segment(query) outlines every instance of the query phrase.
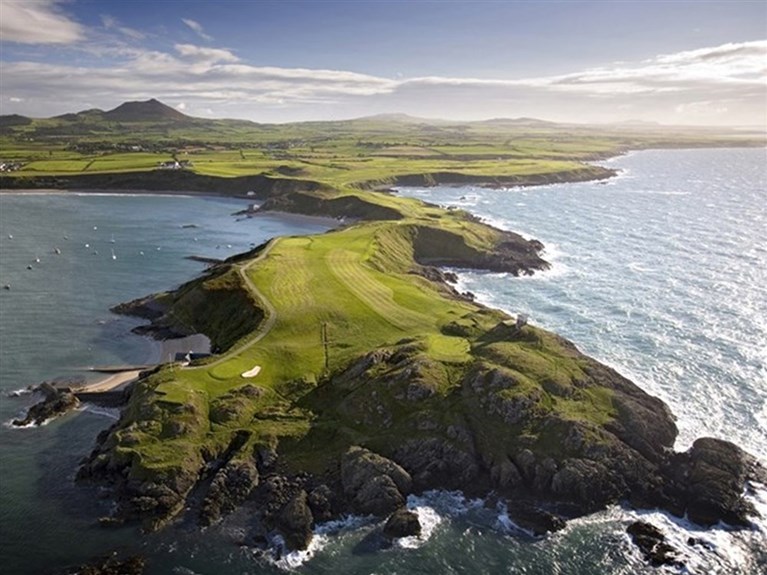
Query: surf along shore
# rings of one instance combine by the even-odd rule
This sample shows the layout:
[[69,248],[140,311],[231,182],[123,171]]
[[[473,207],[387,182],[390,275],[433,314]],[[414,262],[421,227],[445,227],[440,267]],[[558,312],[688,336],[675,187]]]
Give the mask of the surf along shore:
[[[204,525],[219,521],[248,498],[260,501],[260,522],[250,539],[267,541],[268,533],[280,532],[290,550],[308,547],[315,523],[351,512],[387,517],[399,512],[408,494],[436,488],[486,495],[492,491],[514,502],[514,521],[538,534],[558,530],[566,520],[624,500],[637,507],[660,507],[707,526],[721,520],[744,526],[755,511],[744,496],[750,481],[764,477],[760,464],[731,443],[702,438],[684,455],[672,452],[677,429],[667,406],[609,368],[584,355],[565,339],[473,302],[470,294],[457,294],[444,267],[473,268],[527,275],[548,266],[540,257],[541,243],[490,227],[468,213],[384,194],[334,188],[313,182],[267,183],[254,190],[250,179],[230,193],[264,201],[257,212],[277,211],[348,219],[344,226],[322,235],[280,238],[219,264],[176,290],[128,303],[122,311],[144,316],[152,309],[152,328],[162,332],[192,317],[221,355],[181,370],[162,366],[134,386],[120,420],[103,435],[77,478],[111,487],[117,506],[110,522],[140,521],[146,529],[160,529],[182,514],[193,515]],[[256,364],[263,368],[250,382],[241,376]],[[202,502],[187,506],[194,491],[203,490]]]

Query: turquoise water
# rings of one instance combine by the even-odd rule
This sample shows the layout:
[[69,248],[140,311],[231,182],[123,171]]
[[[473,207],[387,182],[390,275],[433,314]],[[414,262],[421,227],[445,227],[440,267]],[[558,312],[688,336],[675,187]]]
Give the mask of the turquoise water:
[[[504,228],[521,231],[545,242],[554,269],[536,277],[519,279],[500,274],[460,272],[461,285],[490,305],[530,314],[531,321],[567,336],[586,352],[610,364],[668,402],[678,418],[680,450],[701,434],[732,439],[767,461],[767,175],[764,149],[640,151],[606,163],[623,173],[607,183],[581,183],[506,190],[442,187],[400,191],[432,202],[460,206]],[[110,550],[141,551],[150,558],[149,574],[220,575],[276,573],[295,565],[302,573],[400,574],[419,573],[632,574],[657,572],[643,563],[622,531],[638,514],[619,507],[572,522],[565,531],[533,541],[513,527],[502,508],[464,499],[459,494],[437,493],[410,499],[430,535],[423,541],[406,539],[393,549],[371,552],[364,539],[376,525],[361,518],[323,527],[310,556],[291,555],[278,561],[256,558],[248,546],[234,546],[250,516],[248,510],[203,533],[185,524],[142,539],[130,528],[105,532],[92,524],[109,506],[92,491],[71,485],[76,462],[88,452],[98,431],[110,423],[108,416],[82,411],[35,430],[0,429],[0,555],[5,573],[40,573]],[[109,305],[178,284],[199,272],[201,265],[181,259],[188,254],[226,256],[274,234],[311,231],[272,220],[238,222],[230,216],[240,203],[220,199],[136,197],[0,196],[0,284],[12,283],[12,289],[0,293],[0,386],[14,389],[85,364],[137,361],[157,353],[152,343],[127,333],[134,322],[110,315]],[[643,512],[684,552],[690,573],[767,574],[767,523],[760,521],[753,532],[731,532],[721,527],[705,531],[657,512]],[[4,422],[23,408],[25,399],[1,399],[0,416]],[[711,549],[686,546],[690,535],[706,539]],[[755,501],[767,515],[767,494]],[[98,244],[98,257],[83,247]],[[60,246],[61,257],[49,253]],[[181,228],[191,222],[201,228]]]

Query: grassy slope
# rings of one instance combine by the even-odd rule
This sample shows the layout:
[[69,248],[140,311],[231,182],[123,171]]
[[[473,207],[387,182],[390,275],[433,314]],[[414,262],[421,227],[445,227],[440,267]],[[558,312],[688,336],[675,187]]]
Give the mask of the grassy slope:
[[[695,132],[670,136],[653,132],[631,133],[556,126],[479,123],[456,125],[371,120],[267,126],[223,121],[179,125],[79,122],[78,130],[55,118],[0,132],[3,158],[24,161],[24,168],[10,177],[142,171],[173,156],[193,161],[196,173],[220,176],[258,174],[326,183],[313,191],[272,195],[273,207],[342,215],[352,207],[365,222],[323,235],[276,240],[262,256],[246,257],[168,297],[176,320],[205,332],[230,353],[190,369],[165,367],[140,385],[119,425],[105,444],[113,467],[129,464],[130,478],[156,481],[183,495],[192,487],[205,463],[223,455],[237,438],[240,452],[279,440],[286,465],[321,473],[337,453],[356,442],[389,454],[410,438],[437,436],[450,442],[444,431],[453,425],[471,427],[483,460],[490,466],[527,446],[543,454],[559,452],[569,429],[563,422],[578,422],[593,436],[615,417],[611,390],[585,377],[590,362],[553,335],[528,326],[519,334],[504,327],[505,315],[450,296],[444,287],[416,274],[420,262],[444,263],[448,256],[474,260],[500,239],[498,232],[458,211],[447,211],[410,200],[359,190],[374,183],[390,183],[405,176],[420,175],[424,181],[455,176],[488,181],[501,177],[537,177],[576,172],[591,176],[595,169],[582,162],[636,147],[754,143],[757,139]],[[258,364],[262,372],[250,382],[240,375]],[[403,361],[370,360],[370,352]],[[137,144],[143,151],[124,151]]]
[[[353,443],[364,443],[390,453],[405,439],[422,435],[417,428],[424,406],[401,401],[412,381],[429,389],[427,406],[447,422],[468,420],[476,409],[476,397],[458,398],[460,384],[472,370],[503,369],[520,384],[493,397],[497,403],[533,396],[542,413],[555,412],[566,419],[602,424],[612,418],[609,389],[570,394],[573,380],[582,377],[580,362],[554,338],[529,326],[517,342],[495,330],[505,315],[448,295],[445,287],[412,273],[420,268],[414,260],[416,237],[430,233],[453,234],[472,250],[479,250],[495,242],[497,231],[469,219],[462,212],[449,212],[412,200],[362,193],[400,211],[401,220],[364,222],[321,235],[275,239],[264,257],[243,259],[186,290],[172,309],[181,318],[203,313],[209,332],[225,331],[219,316],[230,314],[231,294],[223,296],[222,286],[245,292],[235,300],[247,311],[250,307],[271,310],[254,316],[273,316],[266,334],[247,326],[238,329],[242,338],[223,358],[185,369],[167,367],[142,385],[143,390],[131,403],[132,412],[115,436],[116,452],[133,460],[132,475],[139,478],[195,473],[205,458],[222,453],[238,431],[251,434],[243,450],[280,438],[290,467],[321,472],[333,456]],[[373,350],[401,350],[409,359],[412,373],[399,384],[371,396],[368,389],[351,386],[338,374]],[[504,454],[511,449],[494,435],[509,435],[509,426],[498,416],[483,419],[477,424],[485,431],[486,449]],[[388,414],[389,422],[373,420],[369,414],[377,408]],[[258,376],[247,381],[241,374],[257,365],[262,368]],[[384,371],[364,377],[392,379],[391,373]],[[513,435],[539,433],[519,425]],[[245,275],[256,289],[232,278],[239,274]],[[257,394],[245,397],[246,383],[257,389]],[[542,381],[549,385],[552,393],[541,389]]]
[[699,130],[618,129],[609,127],[564,126],[553,124],[498,122],[453,123],[371,118],[351,121],[264,125],[228,120],[191,120],[184,122],[111,122],[85,116],[76,121],[57,119],[32,120],[30,124],[0,128],[0,161],[22,161],[23,167],[11,177],[33,177],[63,175],[138,172],[154,169],[161,162],[175,158],[193,162],[192,171],[203,175],[230,177],[257,174],[317,181],[336,187],[357,187],[420,176],[428,184],[430,176],[444,182],[463,178],[506,184],[522,179],[563,174],[597,175],[598,170],[582,163],[633,148],[714,145],[764,145],[763,135]]

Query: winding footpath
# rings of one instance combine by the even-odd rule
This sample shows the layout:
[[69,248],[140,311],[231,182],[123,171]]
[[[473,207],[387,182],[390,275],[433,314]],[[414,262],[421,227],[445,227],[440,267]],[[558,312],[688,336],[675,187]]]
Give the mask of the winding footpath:
[[193,370],[198,369],[208,369],[221,364],[252,347],[266,336],[270,332],[277,320],[277,312],[272,304],[256,286],[247,273],[250,268],[267,256],[272,249],[280,240],[280,238],[273,238],[267,245],[258,255],[246,264],[237,266],[237,270],[247,287],[260,301],[263,305],[265,312],[265,321],[258,327],[256,332],[251,339],[212,362],[199,366],[190,367],[184,368]]

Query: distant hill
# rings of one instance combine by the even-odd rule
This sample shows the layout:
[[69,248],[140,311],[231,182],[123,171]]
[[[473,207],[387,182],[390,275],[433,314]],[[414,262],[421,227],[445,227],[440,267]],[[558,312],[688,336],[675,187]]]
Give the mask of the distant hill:
[[22,126],[26,125],[31,124],[33,120],[25,116],[14,114],[10,115],[4,115],[0,116],[0,128],[3,128],[17,126]]
[[126,102],[113,109],[103,113],[103,118],[110,121],[125,122],[179,121],[193,121],[194,119],[165,104],[155,99],[151,99],[146,101],[138,101]]
[[501,126],[530,126],[547,127],[556,126],[558,123],[533,118],[521,117],[519,118],[494,118],[477,122],[481,124],[489,124]]
[[397,123],[420,124],[426,124],[443,123],[447,120],[435,119],[430,119],[412,116],[402,113],[384,113],[375,115],[367,116],[350,120],[360,122],[366,121],[385,122]]

